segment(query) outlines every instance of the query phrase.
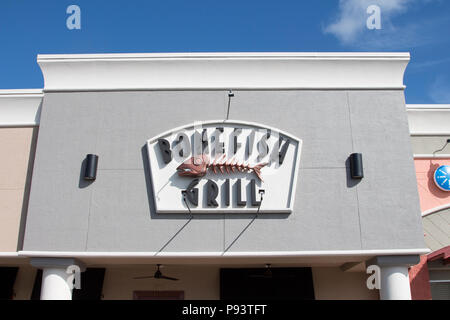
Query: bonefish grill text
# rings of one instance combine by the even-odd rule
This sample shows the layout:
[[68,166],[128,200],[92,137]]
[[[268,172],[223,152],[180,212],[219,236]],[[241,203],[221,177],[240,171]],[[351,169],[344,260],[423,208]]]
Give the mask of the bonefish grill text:
[[284,213],[292,211],[295,190],[302,143],[300,139],[276,129],[253,123],[234,121],[208,121],[177,128],[151,139],[147,142],[152,184],[156,211],[162,213],[177,213],[190,211],[194,213],[247,212],[258,212]]

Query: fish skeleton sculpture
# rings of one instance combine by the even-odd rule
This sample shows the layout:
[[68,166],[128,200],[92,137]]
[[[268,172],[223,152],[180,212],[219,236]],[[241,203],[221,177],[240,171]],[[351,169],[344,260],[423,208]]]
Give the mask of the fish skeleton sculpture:
[[254,172],[259,179],[263,181],[261,174],[261,169],[269,163],[266,162],[257,164],[253,166],[249,164],[239,163],[232,158],[228,160],[225,160],[226,157],[224,153],[220,158],[216,159],[211,163],[208,155],[203,154],[201,155],[195,156],[188,159],[176,168],[179,176],[198,177],[202,177],[206,175],[208,169],[211,169],[216,175],[219,171],[223,174],[227,173],[228,174],[238,172]]

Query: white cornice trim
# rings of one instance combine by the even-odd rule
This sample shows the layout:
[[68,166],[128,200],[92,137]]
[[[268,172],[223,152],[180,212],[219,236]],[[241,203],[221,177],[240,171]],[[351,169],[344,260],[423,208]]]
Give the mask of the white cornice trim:
[[370,250],[347,250],[325,251],[282,251],[260,252],[67,252],[45,251],[19,251],[19,256],[34,257],[88,258],[212,258],[216,259],[237,258],[261,258],[265,257],[269,258],[273,257],[282,258],[310,257],[339,256],[343,257],[368,256],[393,255],[419,255],[431,252],[428,248],[418,248],[416,249],[392,249]]
[[37,59],[43,73],[45,82],[44,91],[86,91],[109,90],[198,90],[257,89],[261,90],[290,89],[404,89],[403,75],[410,58],[409,53],[301,53],[293,52],[291,53],[158,53],[136,54],[98,54],[64,55],[38,55]]
[[413,157],[415,159],[450,159],[450,154],[414,154]]
[[0,258],[24,258],[23,256],[19,256],[19,253],[17,252],[0,252]]
[[444,109],[450,110],[450,104],[407,104],[406,106],[407,110],[420,111],[427,111],[446,110]]
[[416,131],[410,132],[410,136],[414,137],[437,136],[450,136],[450,130],[446,130],[448,131]]
[[410,131],[411,136],[445,136],[450,135],[450,104],[431,104],[427,105],[423,104],[408,104],[406,106]]
[[433,208],[422,212],[422,217],[425,217],[434,213],[436,213],[450,208],[450,204],[446,204],[444,205],[443,205],[436,207]]
[[0,90],[0,127],[12,127],[35,126],[39,126],[40,114],[40,108],[43,96],[43,93],[41,89],[19,89],[17,90]]
[[42,96],[43,90],[41,89],[0,89],[0,97],[9,96],[35,96],[37,95]]

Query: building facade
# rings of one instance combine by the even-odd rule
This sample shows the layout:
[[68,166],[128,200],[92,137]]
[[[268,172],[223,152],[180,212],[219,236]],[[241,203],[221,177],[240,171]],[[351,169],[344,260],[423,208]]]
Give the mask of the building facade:
[[416,170],[417,182],[421,208],[425,243],[431,252],[427,255],[422,256],[420,264],[411,268],[410,272],[412,295],[414,299],[441,299],[450,300],[450,267],[448,266],[450,253],[450,212],[449,208],[450,200],[448,185],[445,178],[441,181],[436,181],[435,177],[439,179],[437,173],[442,174],[442,168],[450,164],[450,156],[448,150],[449,128],[447,120],[450,120],[450,105],[408,105],[407,108]]
[[[405,107],[403,76],[410,54],[400,53],[199,53],[195,54],[142,54],[38,55],[45,82],[43,90],[4,90],[0,92],[0,146],[3,155],[0,176],[1,249],[0,258],[3,298],[26,299],[220,299],[260,298],[277,299],[409,299],[417,297],[415,282],[425,281],[411,266],[422,265],[429,254],[448,245],[448,219],[445,215],[446,193],[429,200],[420,187],[428,164],[420,162],[432,153],[431,140],[437,147],[450,131],[433,135],[421,133],[422,111],[431,117],[425,121],[437,122],[425,106]],[[380,290],[367,288],[367,266],[375,266],[375,282]],[[438,206],[442,209],[435,217],[423,213]],[[443,230],[432,229],[437,223]],[[424,235],[424,227],[432,236]]]

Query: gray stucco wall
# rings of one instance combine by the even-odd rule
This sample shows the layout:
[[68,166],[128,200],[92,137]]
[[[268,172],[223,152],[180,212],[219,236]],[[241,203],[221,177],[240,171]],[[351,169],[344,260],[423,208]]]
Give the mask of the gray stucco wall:
[[[403,91],[287,91],[236,91],[231,104],[230,119],[256,122],[278,128],[304,140],[294,210],[292,214],[264,214],[255,219],[253,215],[202,214],[189,220],[187,215],[155,214],[145,146],[147,139],[167,130],[196,121],[225,118],[228,99],[227,91],[166,91],[46,93],[43,104],[23,250],[80,251],[278,251],[388,249],[424,248],[420,210]],[[99,154],[98,180],[87,186],[80,178],[82,162],[87,153]],[[359,184],[349,179],[346,159],[352,151],[363,153],[365,177]]]

